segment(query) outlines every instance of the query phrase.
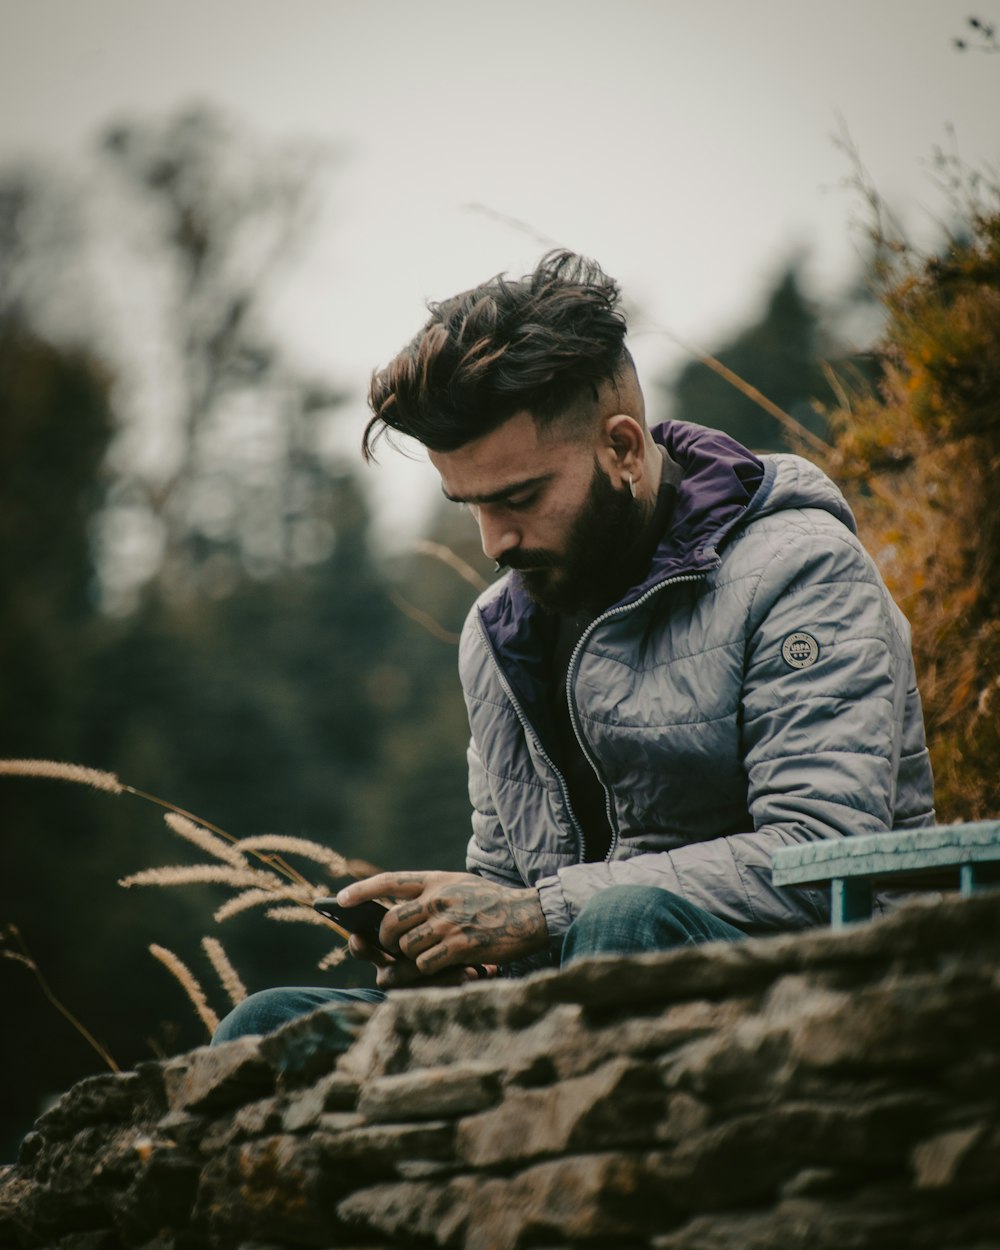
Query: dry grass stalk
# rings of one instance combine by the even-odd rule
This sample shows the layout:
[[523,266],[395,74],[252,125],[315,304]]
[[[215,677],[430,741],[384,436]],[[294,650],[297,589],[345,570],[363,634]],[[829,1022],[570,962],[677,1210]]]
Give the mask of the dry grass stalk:
[[280,834],[253,835],[240,839],[239,846],[248,851],[275,851],[303,856],[324,866],[332,877],[342,877],[350,875],[348,862],[345,858],[326,846],[308,839]]
[[295,887],[282,887],[280,893],[270,889],[249,889],[244,891],[223,903],[214,913],[215,922],[220,923],[254,907],[274,904],[277,898],[284,898],[296,902],[308,904],[315,895],[315,891],[311,889],[299,889]]
[[142,870],[119,880],[118,884],[126,888],[138,885],[179,885],[207,883],[228,885],[232,887],[249,888],[253,887],[280,891],[284,890],[284,883],[273,873],[247,868],[238,869],[217,865],[187,865],[162,867]]
[[121,794],[126,788],[116,775],[112,773],[79,765],[39,759],[0,759],[0,775],[31,777],[59,780],[86,785],[113,794]]
[[339,932],[344,932],[331,921],[323,916],[308,905],[293,905],[281,907],[273,907],[265,913],[268,918],[280,922],[300,922],[320,925],[327,928],[334,927]]
[[[380,870],[362,860],[348,860],[326,847],[306,839],[269,834],[240,840],[216,825],[160,797],[123,783],[112,773],[79,765],[39,759],[0,759],[0,774],[68,781],[116,794],[126,793],[164,809],[166,826],[220,863],[162,867],[139,871],[118,881],[125,888],[140,885],[222,884],[241,891],[215,911],[217,923],[252,907],[272,904],[276,899],[290,901],[291,907],[270,907],[265,914],[271,919],[319,924],[346,938],[350,936],[338,925],[315,912],[309,904],[318,891],[299,871],[285,862],[281,852],[301,855],[323,865],[334,876],[366,877]],[[197,979],[174,953],[153,943],[148,949],[178,979],[210,1034],[219,1024]],[[109,1054],[54,995],[27,950],[4,950],[1,943],[18,932],[12,926],[7,933],[0,933],[0,956],[30,969],[46,997],[99,1053],[113,1071],[120,1071]],[[246,989],[218,941],[205,937],[203,947],[233,1004],[246,997]],[[249,867],[247,855],[267,866],[267,872]],[[323,966],[332,967],[339,959],[336,951],[327,956]]]
[[[339,925],[314,910],[311,904],[317,892],[313,887],[299,890],[283,887],[280,891],[269,889],[249,889],[222,904],[213,915],[218,924],[244,911],[260,906],[270,907],[265,913],[268,919],[287,922],[299,922],[320,925],[333,930],[346,941],[350,934]],[[273,905],[277,899],[288,899],[291,905],[283,907]]]
[[213,857],[220,860],[234,868],[248,868],[246,856],[233,845],[185,816],[175,812],[167,812],[164,816],[164,821],[172,831]]
[[351,857],[346,860],[348,872],[350,876],[356,879],[365,879],[379,874],[383,869],[369,862],[356,857]]
[[12,940],[19,949],[15,950],[0,946],[0,956],[26,967],[34,976],[45,998],[71,1025],[97,1053],[112,1072],[118,1073],[122,1070],[104,1046],[98,1042],[86,1027],[62,1002],[52,990],[31,954],[18,928],[11,923],[0,934],[0,944]]
[[167,968],[180,984],[210,1035],[214,1033],[219,1023],[219,1018],[210,1006],[203,989],[189,968],[170,950],[153,943],[149,945],[149,951],[157,960]]
[[217,939],[206,936],[202,940],[202,947],[213,967],[225,991],[234,1007],[247,997],[247,990],[228,957],[222,945]]
[[[956,202],[964,217],[961,232],[942,255],[921,257],[902,242],[885,250],[876,272],[888,318],[878,352],[883,367],[878,383],[851,395],[827,416],[835,444],[822,466],[844,487],[857,516],[860,535],[880,566],[892,592],[912,626],[912,643],[935,781],[935,804],[940,821],[986,819],[1000,811],[1000,608],[1000,513],[996,506],[996,484],[1000,463],[1000,422],[997,417],[1000,388],[1000,183],[994,175],[973,182],[957,169]],[[868,197],[873,219],[872,239],[883,248],[882,205],[873,188]]]
[[[126,793],[157,806],[183,821],[216,835],[235,847],[245,843],[217,825],[165,799],[122,782],[114,773],[78,765],[39,759],[0,759],[0,775],[35,777],[68,781],[87,785],[115,794]],[[299,887],[312,889],[309,882],[277,854],[248,848],[248,853]],[[341,874],[358,878],[373,875],[379,871],[377,867],[356,859],[345,860],[338,856],[337,863],[344,866]],[[168,820],[170,827],[183,836],[189,836],[188,825],[180,825]],[[215,857],[224,858],[218,847],[213,844],[204,848]],[[336,855],[328,848],[323,848],[327,856]],[[225,862],[235,864],[235,860],[226,858]]]
[[7,950],[0,950],[0,958],[19,963],[26,967],[33,972],[37,972],[37,967],[30,958],[18,952]]
[[782,409],[759,390],[713,356],[706,354],[699,354],[699,361],[765,411],[777,421],[789,435],[794,442],[801,442],[807,445],[814,453],[825,454],[830,451],[829,445],[811,431],[793,416]]
[[347,945],[335,948],[318,961],[317,968],[323,972],[339,965],[347,958],[348,952]]
[[394,589],[389,589],[388,596],[395,606],[405,615],[423,628],[434,637],[443,642],[453,645],[458,645],[461,635],[444,627],[430,614],[415,605]]
[[414,550],[419,553],[427,555],[440,561],[452,569],[479,593],[485,590],[489,584],[473,567],[448,546],[426,539],[421,539],[414,543]]

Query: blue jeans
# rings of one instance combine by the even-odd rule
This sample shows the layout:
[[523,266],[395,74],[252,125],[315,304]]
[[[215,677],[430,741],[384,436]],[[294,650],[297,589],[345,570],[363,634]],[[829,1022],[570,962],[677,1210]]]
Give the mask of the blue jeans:
[[[740,930],[668,891],[654,887],[623,885],[609,887],[592,898],[567,930],[560,952],[560,966],[596,954],[627,954],[656,951],[719,940],[736,941],[745,936]],[[212,1040],[213,1046],[244,1035],[268,1033],[297,1017],[325,1006],[335,1010],[338,1004],[361,1001],[380,1002],[386,995],[376,989],[290,988],[269,989],[249,996],[222,1020]]]

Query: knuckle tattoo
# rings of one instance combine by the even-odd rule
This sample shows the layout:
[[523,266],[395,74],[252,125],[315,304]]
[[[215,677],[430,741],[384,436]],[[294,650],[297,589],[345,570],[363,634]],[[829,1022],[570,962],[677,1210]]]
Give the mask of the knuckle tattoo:
[[423,957],[425,968],[432,970],[438,966],[447,958],[449,953],[447,947],[439,946]]

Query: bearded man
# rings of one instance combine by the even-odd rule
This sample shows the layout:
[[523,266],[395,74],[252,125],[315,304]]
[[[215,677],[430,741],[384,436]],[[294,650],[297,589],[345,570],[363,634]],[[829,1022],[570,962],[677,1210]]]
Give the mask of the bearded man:
[[514,974],[595,953],[640,951],[810,927],[827,921],[827,901],[818,890],[774,888],[770,868],[773,850],[792,843],[933,824],[932,781],[906,623],[858,539],[850,509],[833,483],[808,461],[793,455],[756,456],[723,433],[677,421],[649,429],[615,284],[593,261],[556,251],[519,282],[499,277],[436,305],[418,336],[372,380],[364,457],[387,430],[411,436],[427,448],[447,498],[468,507],[479,525],[484,552],[506,572],[474,605],[463,632],[459,665],[470,720],[469,785],[473,811],[466,872],[383,873],[340,891],[343,906],[381,897],[395,901],[381,924],[380,945],[351,937],[352,953],[376,963],[379,991],[275,990],[250,997],[222,1024],[216,1040],[269,1029],[315,1006],[409,985],[454,984],[503,971]]

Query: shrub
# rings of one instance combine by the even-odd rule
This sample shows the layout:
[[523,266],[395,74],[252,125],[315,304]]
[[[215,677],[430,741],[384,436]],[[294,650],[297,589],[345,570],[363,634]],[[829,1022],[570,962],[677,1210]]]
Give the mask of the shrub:
[[887,322],[880,350],[882,377],[876,387],[841,393],[840,405],[827,414],[834,442],[825,467],[851,497],[863,538],[913,627],[913,642],[935,774],[939,820],[974,819],[1000,815],[1000,510],[996,487],[1000,460],[1000,188],[995,188],[993,206],[971,210],[966,235],[940,257],[920,258],[903,248],[897,263],[880,271]]

